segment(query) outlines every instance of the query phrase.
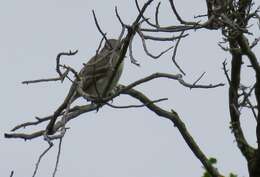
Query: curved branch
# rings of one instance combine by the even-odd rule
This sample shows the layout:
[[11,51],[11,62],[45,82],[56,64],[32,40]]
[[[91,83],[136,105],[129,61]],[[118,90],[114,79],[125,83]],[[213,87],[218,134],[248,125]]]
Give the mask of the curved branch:
[[173,12],[177,18],[178,20],[181,24],[191,25],[195,25],[198,23],[194,22],[187,22],[182,19],[178,13],[175,7],[173,0],[169,0],[171,7],[173,11]]
[[222,176],[217,170],[217,169],[212,166],[209,162],[208,159],[197,144],[191,135],[188,131],[184,123],[175,111],[171,110],[171,112],[165,110],[157,106],[153,103],[151,103],[151,100],[139,91],[132,89],[128,90],[125,90],[123,93],[131,96],[137,99],[145,105],[146,105],[146,107],[159,116],[168,119],[173,122],[174,126],[176,126],[181,134],[185,141],[192,151],[201,162],[207,170],[211,175],[213,177],[218,177]]
[[225,84],[221,83],[213,85],[212,84],[206,85],[201,85],[186,83],[188,82],[184,81],[181,74],[173,75],[174,74],[160,73],[153,73],[155,74],[151,74],[151,75],[144,78],[140,79],[136,81],[131,84],[130,84],[124,89],[123,90],[132,88],[136,86],[149,81],[158,78],[166,78],[175,80],[179,81],[180,84],[191,89],[192,88],[200,88],[205,89],[214,88],[222,86]]
[[[182,85],[186,87],[191,89],[194,88],[199,88],[206,89],[219,87],[224,85],[225,84],[221,83],[213,85],[211,84],[207,85],[203,85],[191,84],[184,81],[181,74],[173,75],[174,74],[160,73],[154,73],[149,76],[145,77],[134,82],[123,88],[119,88],[116,93],[108,97],[106,97],[98,101],[103,102],[103,103],[113,99],[118,96],[123,92],[126,90],[128,90],[146,82],[150,81],[157,78],[166,78],[174,80],[176,80]],[[86,105],[84,106],[76,106],[73,108],[69,109],[68,120],[69,120],[82,113],[88,112],[96,109],[98,107],[96,106],[92,107],[91,105]],[[42,118],[40,118],[36,117],[36,121],[27,122],[16,126],[10,131],[15,131],[21,128],[24,128],[32,125],[36,125],[49,120],[54,116],[52,115]],[[37,136],[40,136],[42,132],[38,133],[40,134],[28,135],[30,136],[26,135],[17,134],[19,135],[13,134],[5,134],[6,139],[7,138],[15,138],[32,139]],[[84,97],[84,93],[81,95],[86,99],[91,99],[87,96]],[[64,113],[59,114],[63,116]],[[95,99],[91,100],[95,102]],[[18,136],[22,135],[21,136],[21,137]]]
[[[74,111],[68,113],[64,118],[66,120],[65,123],[65,124],[69,121],[75,118],[84,113],[96,110],[98,107],[98,105],[94,104],[88,104],[90,105],[78,106],[77,105],[77,109]],[[4,134],[5,138],[18,138],[26,140],[30,140],[38,137],[43,136],[46,131],[45,128],[44,130],[40,130],[36,132],[30,134],[22,133],[6,133]],[[53,129],[55,132],[60,128],[64,126],[64,123],[60,121],[58,121],[53,128]]]
[[72,56],[78,53],[78,50],[73,51],[75,52],[70,51],[68,52],[62,52],[57,55],[56,60],[56,70],[60,77],[63,77],[63,75],[60,70],[60,60],[62,56]]
[[239,149],[246,159],[250,161],[251,160],[254,153],[254,149],[249,145],[245,137],[242,129],[240,123],[240,116],[238,98],[239,100],[238,91],[240,83],[240,79],[242,60],[242,54],[238,53],[238,54],[233,52],[232,54],[231,71],[231,77],[229,91],[229,108],[230,112],[231,124],[232,132],[233,132]]

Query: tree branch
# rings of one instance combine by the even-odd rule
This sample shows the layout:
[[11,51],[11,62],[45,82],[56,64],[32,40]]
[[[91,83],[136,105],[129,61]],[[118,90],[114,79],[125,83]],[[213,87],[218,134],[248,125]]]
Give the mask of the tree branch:
[[241,152],[247,160],[251,160],[254,150],[248,143],[245,138],[240,123],[240,114],[238,111],[239,106],[238,103],[238,91],[240,83],[240,78],[242,59],[242,55],[237,53],[232,53],[231,76],[229,91],[229,105],[231,121],[231,125],[232,131],[234,134],[238,147],[239,148]]
[[146,107],[159,116],[168,119],[173,122],[174,126],[176,126],[187,144],[195,155],[201,162],[207,170],[212,176],[213,177],[218,177],[222,176],[217,170],[217,169],[212,166],[209,162],[207,157],[206,156],[202,151],[188,131],[185,125],[181,120],[177,113],[175,111],[171,110],[171,112],[163,109],[157,106],[153,103],[151,103],[151,100],[145,96],[145,95],[138,91],[133,89],[129,89],[131,90],[125,90],[123,93],[131,96],[137,99],[145,105],[146,105]]

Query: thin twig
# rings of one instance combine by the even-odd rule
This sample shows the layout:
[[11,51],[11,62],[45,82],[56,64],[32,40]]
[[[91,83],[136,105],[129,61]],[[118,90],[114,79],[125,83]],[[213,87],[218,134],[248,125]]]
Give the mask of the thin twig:
[[185,73],[179,65],[176,60],[176,56],[178,47],[182,36],[184,36],[183,33],[184,35],[184,31],[182,31],[178,39],[174,48],[172,59],[172,60],[175,65],[183,75],[187,75]]
[[[244,105],[244,104],[246,101],[250,96],[252,92],[255,88],[256,84],[254,84],[254,86],[250,89],[248,93],[246,93],[244,89],[242,89],[244,98],[242,102],[239,104],[243,105]],[[247,86],[247,88],[248,88],[248,87]]]
[[41,161],[43,157],[53,146],[53,144],[49,144],[49,147],[43,151],[43,152],[39,157],[36,164],[35,169],[33,173],[32,177],[36,177],[35,176],[37,172]]
[[36,121],[28,122],[15,126],[12,130],[11,128],[11,131],[15,131],[21,128],[25,128],[25,127],[33,125],[37,125],[41,123],[42,122],[44,122],[49,120],[53,117],[52,116],[48,116],[43,118],[35,117]]
[[57,81],[61,80],[61,77],[57,77],[55,78],[41,79],[34,80],[30,80],[22,81],[22,84],[29,84],[43,82]]
[[156,8],[155,17],[155,21],[157,26],[161,26],[159,24],[159,20],[158,16],[159,14],[159,10],[161,2],[159,2]]
[[150,22],[148,18],[144,17],[144,15],[142,11],[141,13],[142,10],[140,8],[137,0],[135,0],[135,4],[139,13],[140,14],[142,19],[148,24],[153,27],[157,28],[160,27]]
[[177,18],[178,20],[181,24],[191,25],[195,25],[198,23],[196,22],[187,22],[183,20],[177,11],[174,4],[173,0],[169,0],[171,7],[173,11],[173,12]]
[[109,43],[107,37],[106,38],[106,33],[103,32],[100,27],[98,23],[98,21],[96,17],[95,12],[93,9],[92,12],[94,19],[96,25],[98,30],[106,41],[110,46],[112,48],[111,44]]
[[229,71],[226,67],[227,63],[226,60],[226,58],[222,64],[223,66],[224,73],[228,81],[228,82],[230,86],[231,82],[228,72]]
[[254,107],[249,99],[247,99],[247,104],[248,102],[249,107],[251,110],[254,117],[257,123],[258,120],[257,115],[257,114],[255,110],[255,107]]
[[[66,116],[66,120],[67,122],[75,118],[84,113],[93,111],[97,109],[98,105],[94,104],[87,104],[89,105],[77,106],[76,106],[68,111],[71,112],[67,115]],[[46,134],[46,129],[44,129],[31,133],[6,133],[4,134],[5,138],[17,138],[26,140],[30,140],[36,138],[37,138]],[[62,123],[59,121],[58,121],[53,128],[54,133],[55,132],[59,129],[64,126],[64,123]]]
[[126,27],[127,25],[124,24],[118,12],[117,7],[118,6],[115,6],[115,10],[116,16],[120,23],[122,27]]
[[139,29],[137,32],[139,35],[142,41],[142,43],[145,53],[149,56],[154,59],[156,59],[160,58],[160,57],[174,47],[172,47],[172,46],[158,54],[159,55],[155,55],[151,54],[147,48],[145,40],[143,36],[143,34]]
[[140,84],[145,83],[151,80],[159,78],[166,78],[174,80],[176,80],[182,85],[188,88],[199,88],[203,89],[216,88],[224,85],[223,83],[215,84],[216,85],[211,84],[207,85],[196,85],[188,83],[184,81],[181,74],[173,75],[174,74],[162,73],[155,73],[148,76],[138,80],[132,83],[127,86],[124,87],[124,89],[118,91],[120,92],[116,93],[119,94],[123,92],[124,90],[128,90],[135,87]]
[[[73,76],[77,79],[75,80],[78,80],[79,82],[80,78],[77,71],[71,67],[69,66],[64,65],[60,65],[60,67],[62,67],[66,69],[67,69],[68,73],[70,71],[75,75]],[[67,75],[66,76],[68,79]],[[73,82],[71,79],[70,80]]]
[[136,59],[135,59],[133,55],[133,51],[132,47],[133,39],[134,36],[133,36],[130,41],[129,44],[129,56],[131,63],[132,63],[137,66],[141,66],[140,65]]
[[59,144],[58,151],[56,159],[55,167],[53,172],[52,177],[56,177],[55,176],[57,172],[59,162],[60,158],[61,151],[62,141],[63,138],[60,138]]
[[61,56],[70,56],[74,55],[78,53],[78,50],[77,50],[73,52],[72,51],[66,52],[62,52],[57,55],[56,60],[56,70],[60,77],[62,78],[63,74],[61,72],[59,67],[60,65],[60,60]]
[[[59,77],[44,79],[31,80],[23,81],[22,84],[29,84],[42,82],[59,81],[59,80],[63,81],[66,76],[67,78],[67,76],[69,72],[69,71],[73,72],[76,78],[77,76],[78,75],[74,73],[78,73],[72,68],[70,67],[65,67],[65,65],[61,65],[60,62],[61,56],[71,56],[77,54],[78,50],[77,50],[73,52],[72,51],[66,52],[62,52],[57,55],[56,60],[56,70],[59,76]],[[60,67],[66,68],[66,71],[63,73],[61,72]]]
[[108,103],[109,102],[105,103],[105,104],[113,108],[123,109],[134,108],[139,108],[147,106],[148,104],[152,104],[167,100],[169,99],[167,98],[161,98],[163,99],[151,100],[151,102],[149,103],[138,105],[132,105],[122,106],[118,106]]
[[172,41],[176,40],[180,38],[184,38],[185,37],[189,35],[187,34],[180,36],[165,37],[159,37],[155,36],[145,35],[143,32],[142,34],[143,38],[147,40],[160,41]]
[[10,177],[13,177],[14,173],[13,169],[10,174]]
[[[205,74],[207,72],[203,72],[199,78],[192,84],[194,86],[200,81]],[[191,87],[190,89],[192,89]]]

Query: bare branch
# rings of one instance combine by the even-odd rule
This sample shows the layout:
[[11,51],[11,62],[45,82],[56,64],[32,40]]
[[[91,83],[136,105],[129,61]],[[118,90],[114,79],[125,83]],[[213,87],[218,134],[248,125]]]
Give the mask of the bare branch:
[[181,24],[192,25],[197,25],[197,22],[187,22],[182,19],[178,13],[175,7],[173,0],[169,0],[173,13],[174,13],[178,20]]
[[11,131],[15,131],[21,128],[26,128],[28,126],[41,124],[39,123],[44,122],[49,120],[53,117],[52,116],[48,116],[43,118],[35,117],[36,119],[36,121],[28,122],[15,126],[12,130],[11,128]]
[[136,86],[149,81],[158,78],[166,78],[175,80],[179,81],[179,83],[186,87],[191,88],[201,88],[206,89],[219,87],[224,85],[223,83],[212,85],[214,84],[204,85],[190,84],[184,81],[181,74],[173,75],[174,74],[160,73],[155,73],[148,76],[146,77],[138,80],[130,84],[124,88],[124,89],[119,91],[119,94],[122,90],[123,92],[125,89],[130,89],[136,87]]
[[174,48],[172,59],[172,60],[175,65],[183,75],[186,75],[185,72],[184,72],[176,61],[176,57],[177,51],[181,38],[184,37],[184,31],[182,31],[178,39]]
[[242,51],[249,59],[251,63],[251,64],[259,78],[260,78],[260,66],[258,62],[257,58],[250,48],[249,43],[248,45],[248,41],[244,35],[240,35],[242,36],[239,36],[238,41]]
[[[45,82],[56,81],[63,80],[64,77],[60,78],[62,77],[57,77],[55,78],[41,79],[34,80],[30,80],[22,81],[22,84],[30,84],[34,83]],[[68,72],[64,72],[67,74],[68,74]]]
[[52,176],[55,177],[55,176],[57,172],[59,162],[60,158],[61,151],[62,141],[63,138],[60,138],[58,150],[56,161],[55,166],[55,168],[53,172]]
[[44,134],[45,130],[40,130],[42,131],[38,131],[30,134],[22,133],[6,133],[4,134],[5,138],[17,138],[26,140],[30,140],[35,138],[38,137],[42,136]]
[[[241,152],[247,160],[250,160],[253,155],[254,151],[254,150],[248,143],[245,137],[242,129],[240,123],[240,113],[238,109],[239,108],[238,103],[238,91],[240,83],[240,77],[242,61],[242,54],[232,53],[231,70],[231,75],[229,91],[229,106],[231,122],[231,127],[232,131],[234,134],[237,144],[237,145]],[[233,45],[237,45],[232,43],[231,43]]]
[[142,13],[137,0],[135,0],[135,4],[140,15],[141,13],[141,16],[140,16],[145,22],[151,26],[155,27],[159,27],[155,25],[148,20],[148,18],[144,17],[143,12]]
[[[68,73],[69,71],[73,73],[75,78],[77,78],[75,79],[79,81],[80,79],[77,71],[71,67],[69,66],[63,65],[59,65],[64,68],[65,68]],[[66,73],[66,76],[68,79],[67,75]],[[69,80],[73,82],[71,79]]]
[[226,60],[222,63],[223,67],[224,73],[228,81],[228,82],[230,86],[231,82],[228,72],[230,71],[226,68],[227,63]]
[[137,66],[141,66],[140,65],[136,59],[134,58],[133,53],[132,47],[133,39],[134,36],[133,36],[130,41],[129,46],[129,56],[131,63],[132,63]]
[[159,2],[156,8],[155,17],[155,21],[157,26],[161,26],[159,24],[158,14],[159,16],[159,10],[161,2]]
[[98,30],[101,34],[102,36],[110,46],[112,48],[111,44],[109,43],[107,37],[106,38],[106,33],[103,32],[100,27],[98,23],[98,21],[96,17],[95,12],[93,9],[92,12],[94,19],[96,25]]
[[107,105],[113,108],[123,109],[134,108],[138,108],[145,107],[148,105],[146,104],[150,104],[154,103],[152,104],[157,103],[163,101],[168,100],[168,98],[161,98],[163,99],[152,100],[150,103],[139,105],[132,105],[122,106],[118,106],[108,103],[104,103]]
[[115,10],[116,16],[120,23],[122,27],[126,27],[127,25],[124,24],[118,12],[117,7],[115,7]]
[[179,32],[191,30],[196,30],[206,28],[212,29],[211,25],[215,17],[212,15],[207,21],[203,23],[195,22],[190,22],[194,25],[181,25],[173,26],[159,27],[155,25],[153,25],[154,29],[148,28],[141,28],[140,30],[145,32],[155,32],[153,33],[161,32],[168,33]]
[[14,173],[13,169],[10,174],[10,177],[13,177]]
[[49,144],[49,147],[45,150],[43,152],[39,157],[36,164],[35,169],[33,173],[32,177],[36,177],[35,176],[37,172],[41,161],[44,156],[53,146],[53,144]]
[[148,50],[146,44],[145,40],[141,31],[137,30],[139,31],[137,31],[142,41],[143,46],[145,53],[149,56],[154,59],[157,59],[167,52],[171,49],[174,47],[169,47],[169,48],[161,52],[160,54],[156,55],[151,54]]
[[143,38],[147,40],[162,41],[173,41],[178,39],[183,38],[187,36],[189,35],[187,34],[180,36],[165,37],[159,37],[147,35],[146,36],[143,32],[142,34]]
[[131,96],[135,98],[144,104],[146,104],[146,107],[159,116],[168,119],[173,122],[174,126],[176,126],[187,144],[190,148],[194,154],[201,162],[210,174],[214,177],[219,177],[221,176],[217,170],[217,169],[212,166],[209,162],[206,156],[202,151],[188,131],[184,123],[175,111],[172,110],[171,112],[165,110],[159,107],[152,103],[150,99],[145,96],[145,95],[138,91],[133,89],[129,89],[131,90],[125,90],[123,94],[126,94]]
[[62,52],[57,55],[56,60],[56,70],[60,77],[62,78],[64,74],[61,73],[60,68],[60,58],[63,56],[70,56],[74,55],[78,53],[78,50],[77,50],[73,52],[72,51],[66,52]]
[[200,81],[205,74],[207,72],[203,72],[199,78],[192,84],[194,86]]
[[[77,78],[77,72],[72,68],[64,65],[60,65],[60,62],[61,56],[71,56],[77,54],[78,50],[77,50],[73,52],[72,51],[66,52],[62,52],[57,55],[56,60],[56,70],[59,76],[59,77],[44,79],[31,80],[23,81],[22,84],[29,84],[42,82],[59,81],[59,80],[63,81],[67,76],[69,72],[69,71],[73,72],[76,78]],[[63,73],[61,72],[60,67],[66,68],[66,71]]]
[[[98,106],[99,105],[93,104],[87,104],[89,105],[77,106],[73,108],[69,110],[71,111],[66,115],[66,120],[67,122],[75,118],[84,113],[96,110]],[[45,128],[44,130],[40,130],[30,134],[22,133],[6,133],[4,134],[5,138],[17,138],[26,140],[30,140],[44,135],[46,131],[45,132]],[[54,125],[53,129],[55,133],[59,128],[63,127],[64,123],[63,123],[59,121]]]
[[251,110],[254,117],[257,123],[258,119],[257,114],[255,110],[256,108],[256,106],[253,106],[250,100],[248,99],[245,101],[248,103],[249,107]]

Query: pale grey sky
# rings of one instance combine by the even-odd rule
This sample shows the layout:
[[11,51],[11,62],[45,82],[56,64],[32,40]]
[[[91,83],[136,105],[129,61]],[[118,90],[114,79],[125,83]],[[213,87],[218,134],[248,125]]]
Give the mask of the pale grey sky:
[[[0,0],[0,59],[2,88],[0,93],[2,112],[0,128],[2,136],[0,140],[0,170],[1,176],[9,176],[11,170],[15,171],[15,177],[23,177],[32,175],[36,161],[40,153],[47,147],[47,143],[40,138],[25,142],[18,139],[4,139],[3,134],[19,123],[32,120],[36,116],[42,117],[52,114],[67,94],[70,82],[58,83],[44,83],[29,85],[22,85],[20,81],[56,76],[55,69],[55,56],[60,52],[78,49],[79,53],[72,57],[64,57],[63,62],[71,65],[79,70],[84,62],[94,55],[101,37],[94,23],[91,10],[95,9],[101,27],[109,36],[115,38],[120,34],[120,25],[115,17],[114,8],[117,5],[122,18],[126,23],[130,23],[135,19],[137,12],[133,1],[119,0],[96,1],[84,0],[47,0],[43,1],[27,0]],[[160,176],[167,177],[177,176],[192,177],[201,176],[203,171],[201,164],[188,147],[178,131],[170,121],[158,117],[152,112],[144,108],[120,110],[104,107],[97,113],[87,113],[69,123],[70,128],[63,141],[63,145],[57,177],[68,177],[72,176],[83,177],[156,177]],[[220,88],[209,90],[194,89],[190,90],[179,85],[178,82],[162,79],[136,87],[152,99],[168,97],[170,99],[158,105],[177,111],[198,144],[208,157],[212,156],[218,158],[218,169],[225,174],[233,172],[243,176],[248,176],[246,162],[238,150],[232,134],[229,128],[229,122],[227,86]],[[220,32],[201,30],[191,34],[181,42],[177,56],[179,63],[187,73],[186,80],[190,82],[194,81],[205,71],[206,75],[201,82],[205,84],[212,83],[226,82],[222,69],[222,63],[225,58],[230,59],[216,44],[221,38]],[[134,43],[134,55],[141,64],[140,68],[132,65],[126,57],[125,69],[119,83],[126,84],[155,72],[168,72],[174,74],[179,73],[171,61],[171,52],[156,60],[151,59],[144,54],[139,40],[137,37]],[[191,19],[195,15],[205,12],[205,2],[201,0],[192,1],[184,0],[176,0],[176,5],[183,17]],[[37,176],[42,177],[51,176],[54,167],[58,143],[57,141],[55,146],[42,161]],[[170,11],[168,1],[163,1],[160,17],[163,24],[173,24],[177,21]],[[255,145],[254,119],[247,119],[243,122],[249,142]],[[140,104],[127,96],[120,96],[114,100],[114,104],[125,105],[132,103]],[[149,47],[153,53],[157,53],[171,44],[152,43]],[[147,10],[147,15],[153,16],[155,3]],[[30,132],[40,127],[35,127],[23,131]]]

